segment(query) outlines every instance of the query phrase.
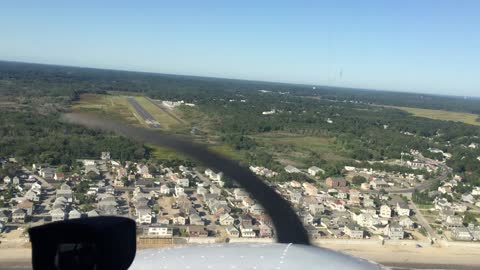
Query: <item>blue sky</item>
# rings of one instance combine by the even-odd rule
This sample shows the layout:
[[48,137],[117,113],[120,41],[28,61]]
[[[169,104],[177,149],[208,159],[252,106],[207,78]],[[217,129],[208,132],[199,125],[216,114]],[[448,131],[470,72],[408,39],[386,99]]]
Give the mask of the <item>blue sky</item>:
[[327,85],[443,94],[480,96],[480,15],[480,1],[387,1],[341,1],[197,1],[79,1],[73,5],[67,1],[19,1],[2,2],[0,10],[0,59],[31,62],[180,74]]

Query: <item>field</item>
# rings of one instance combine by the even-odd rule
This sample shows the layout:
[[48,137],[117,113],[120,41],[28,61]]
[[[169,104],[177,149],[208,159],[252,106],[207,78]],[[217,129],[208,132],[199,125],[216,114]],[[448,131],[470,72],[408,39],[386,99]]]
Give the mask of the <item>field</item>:
[[[126,96],[116,94],[111,95],[84,94],[79,101],[75,103],[72,107],[73,110],[79,112],[88,112],[96,114],[101,117],[123,121],[132,124],[138,124],[139,122],[143,125],[146,125],[144,120],[136,111],[128,101]],[[147,98],[143,96],[133,96],[134,99],[149,113],[159,122],[162,130],[175,130],[185,128],[178,120],[166,113],[154,104]]]
[[479,115],[469,113],[455,112],[441,110],[437,110],[425,109],[408,107],[388,106],[384,107],[396,108],[410,113],[415,116],[428,118],[437,120],[452,121],[461,122],[472,125],[476,125],[480,126],[480,122],[477,121]]
[[280,163],[301,166],[311,162],[312,157],[311,153],[322,159],[328,161],[333,161],[344,160],[346,159],[336,147],[334,143],[334,139],[330,138],[310,136],[303,136],[286,133],[266,133],[256,136],[255,135],[255,140],[263,147],[271,153],[275,153],[275,157]]
[[172,150],[168,148],[155,145],[151,144],[146,144],[147,147],[151,149],[152,156],[157,159],[171,159],[188,160],[189,158],[176,151]]
[[76,112],[85,112],[93,114],[99,117],[125,122],[133,124],[139,122],[132,112],[133,109],[124,96],[112,95],[104,95],[88,94],[84,94],[79,101],[78,101],[72,106],[72,110]]

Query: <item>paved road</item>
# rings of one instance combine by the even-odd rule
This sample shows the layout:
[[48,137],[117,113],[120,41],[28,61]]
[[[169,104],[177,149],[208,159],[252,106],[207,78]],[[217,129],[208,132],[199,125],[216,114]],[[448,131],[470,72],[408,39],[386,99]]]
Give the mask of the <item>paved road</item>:
[[[415,211],[419,224],[423,226],[426,230],[431,241],[435,241],[439,239],[439,237],[434,229],[432,228],[427,220],[420,211],[413,201],[410,201],[410,207]],[[445,181],[448,180],[448,175],[451,171],[451,170],[448,166],[444,165],[440,165],[441,175],[437,178],[441,181]],[[416,188],[417,190],[422,191],[426,190],[435,182],[433,181],[424,181],[426,182]]]
[[151,114],[147,111],[132,97],[128,97],[127,99],[129,102],[137,112],[145,121],[150,128],[160,128],[160,125]]
[[439,239],[437,234],[435,230],[431,227],[429,223],[420,211],[413,202],[410,202],[410,206],[414,211],[420,225],[425,228],[428,234],[428,236],[431,241]]

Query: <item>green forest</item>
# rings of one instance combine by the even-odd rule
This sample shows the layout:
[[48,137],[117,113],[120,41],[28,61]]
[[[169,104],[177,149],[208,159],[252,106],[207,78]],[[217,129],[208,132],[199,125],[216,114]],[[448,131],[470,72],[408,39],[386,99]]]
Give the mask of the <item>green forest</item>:
[[[477,158],[480,154],[479,150],[464,147],[471,143],[480,143],[480,127],[457,122],[435,120],[413,116],[398,109],[369,105],[377,104],[437,109],[475,113],[480,114],[480,100],[430,95],[326,87],[273,83],[158,74],[30,64],[7,62],[0,62],[0,156],[8,157],[13,156],[20,160],[28,162],[47,162],[53,164],[72,164],[76,159],[98,157],[101,151],[110,151],[113,158],[121,160],[142,160],[150,157],[149,148],[125,138],[119,136],[64,123],[60,119],[61,113],[68,111],[71,105],[84,93],[108,94],[112,91],[140,94],[156,99],[180,100],[196,103],[201,116],[194,121],[208,123],[209,135],[245,154],[247,161],[253,164],[279,169],[281,165],[275,158],[273,150],[257,139],[261,134],[290,134],[301,136],[328,138],[331,142],[331,147],[341,155],[342,160],[325,158],[316,150],[304,151],[302,160],[312,165],[320,165],[326,168],[328,176],[338,174],[343,165],[361,161],[400,158],[401,153],[416,149],[428,157],[439,158],[439,154],[430,153],[429,148],[438,148],[453,155],[446,163],[457,173],[462,175],[471,183],[479,184],[480,172]],[[261,112],[275,110],[274,114],[264,116]]]

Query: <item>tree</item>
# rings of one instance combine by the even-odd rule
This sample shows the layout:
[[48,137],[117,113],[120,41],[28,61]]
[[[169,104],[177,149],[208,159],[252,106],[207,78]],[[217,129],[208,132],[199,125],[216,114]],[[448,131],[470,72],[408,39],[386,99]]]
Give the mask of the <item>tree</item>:
[[466,211],[463,220],[465,225],[467,225],[471,223],[475,225],[477,225],[479,224],[478,220],[475,215],[471,212]]
[[356,185],[361,185],[361,184],[366,182],[367,180],[366,178],[362,176],[357,175],[352,178],[352,183]]

